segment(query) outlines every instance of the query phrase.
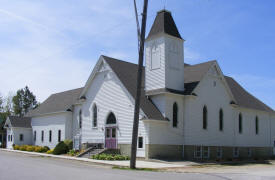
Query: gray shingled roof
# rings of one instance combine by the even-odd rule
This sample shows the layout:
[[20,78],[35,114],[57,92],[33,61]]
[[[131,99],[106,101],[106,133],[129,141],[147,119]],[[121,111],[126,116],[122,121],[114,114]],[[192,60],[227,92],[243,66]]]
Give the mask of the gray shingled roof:
[[225,76],[225,78],[233,95],[237,101],[236,104],[242,107],[243,107],[260,110],[270,112],[274,112],[274,110],[269,107],[258,99],[249,93],[237,82],[232,78],[227,76]]
[[[116,74],[125,87],[127,89],[134,99],[136,98],[136,90],[137,74],[138,66],[135,64],[130,63],[112,58],[106,56],[102,56],[107,63],[109,64],[112,69]],[[140,103],[141,108],[145,114],[149,119],[162,120],[166,120],[158,109],[152,102],[152,101],[145,96],[144,85],[144,70],[143,68],[142,80],[142,84],[141,99]]]
[[159,34],[165,33],[166,34],[182,39],[182,38],[177,28],[172,16],[170,12],[165,10],[162,10],[158,12],[151,29],[147,38],[145,39],[148,39]]
[[41,104],[40,104],[38,108],[35,109],[30,111],[26,116],[36,116],[48,113],[59,112],[66,111],[66,110],[71,108],[71,106],[77,102],[80,94],[82,92],[83,88],[77,88],[79,89],[75,89],[67,91],[54,94],[53,94],[48,98]]
[[11,123],[12,128],[13,127],[20,127],[27,128],[31,128],[31,118],[29,117],[23,117],[13,116],[9,116],[9,119]]

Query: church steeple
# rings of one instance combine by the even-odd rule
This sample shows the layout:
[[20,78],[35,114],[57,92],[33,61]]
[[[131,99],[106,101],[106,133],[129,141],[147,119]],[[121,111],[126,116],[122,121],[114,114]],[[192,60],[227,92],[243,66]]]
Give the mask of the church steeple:
[[178,30],[171,14],[172,13],[166,10],[162,10],[158,12],[152,27],[147,38],[145,39],[149,39],[157,35],[162,34],[167,34],[176,37],[180,39],[182,39],[182,38]]
[[150,32],[145,42],[145,70],[145,89],[147,93],[160,89],[171,89],[175,90],[184,91],[184,55],[183,46],[184,40],[182,39],[170,12],[166,10],[162,10],[158,12]]

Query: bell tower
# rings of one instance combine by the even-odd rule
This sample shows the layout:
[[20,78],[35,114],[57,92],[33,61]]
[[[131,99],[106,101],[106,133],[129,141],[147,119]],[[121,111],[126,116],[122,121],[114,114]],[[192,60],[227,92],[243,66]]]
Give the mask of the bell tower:
[[160,90],[165,90],[169,89],[173,90],[184,91],[184,51],[183,47],[184,41],[179,33],[175,23],[172,16],[170,12],[166,10],[162,10],[158,12],[148,36],[145,42],[145,91],[148,92]]

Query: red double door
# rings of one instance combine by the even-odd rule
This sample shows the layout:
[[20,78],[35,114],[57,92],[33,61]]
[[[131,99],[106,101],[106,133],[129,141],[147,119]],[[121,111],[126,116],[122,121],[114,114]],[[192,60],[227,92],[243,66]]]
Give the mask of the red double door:
[[108,149],[116,149],[117,147],[117,138],[116,138],[117,136],[116,127],[106,127],[105,132],[105,147]]

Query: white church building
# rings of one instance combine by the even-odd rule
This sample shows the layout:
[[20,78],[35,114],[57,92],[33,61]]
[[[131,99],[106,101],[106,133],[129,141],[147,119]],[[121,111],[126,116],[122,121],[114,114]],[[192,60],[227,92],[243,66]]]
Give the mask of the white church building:
[[[275,111],[249,93],[231,77],[225,76],[221,70],[217,61],[210,61],[192,65],[184,63],[184,42],[169,11],[163,10],[158,12],[153,25],[146,39],[145,46],[145,65],[143,73],[138,141],[138,147],[137,156],[147,158],[206,159],[253,158],[265,158],[275,155]],[[58,142],[67,139],[73,139],[75,149],[84,148],[95,146],[110,149],[119,149],[122,154],[130,154],[137,75],[138,65],[101,55],[84,87],[51,95],[37,108],[28,113],[27,117],[31,119],[32,139],[32,144],[54,148]],[[13,137],[20,136],[15,133]]]

